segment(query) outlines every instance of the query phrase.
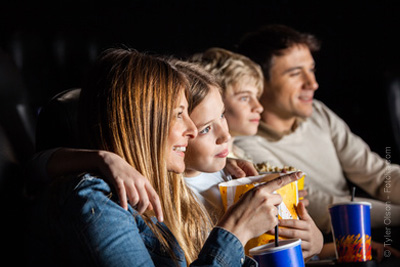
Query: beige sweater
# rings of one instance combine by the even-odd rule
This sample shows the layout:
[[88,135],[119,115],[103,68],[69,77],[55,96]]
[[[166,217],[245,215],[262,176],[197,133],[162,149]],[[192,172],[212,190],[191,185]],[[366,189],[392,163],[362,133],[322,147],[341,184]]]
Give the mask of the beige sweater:
[[[312,116],[304,121],[300,122],[295,130],[280,137],[265,124],[261,124],[257,136],[235,137],[235,144],[244,150],[252,159],[256,163],[267,161],[273,165],[281,166],[286,165],[293,166],[306,172],[305,186],[308,191],[310,203],[308,211],[320,229],[326,233],[330,231],[328,204],[349,201],[350,197],[350,192],[346,181],[346,177],[379,201],[368,199],[372,204],[372,227],[388,226],[388,214],[384,212],[390,207],[390,226],[400,225],[400,205],[395,205],[400,203],[400,166],[389,162],[370,150],[367,144],[359,137],[352,133],[344,121],[319,101],[315,100],[313,105],[314,109]],[[367,199],[355,199],[359,202]]]

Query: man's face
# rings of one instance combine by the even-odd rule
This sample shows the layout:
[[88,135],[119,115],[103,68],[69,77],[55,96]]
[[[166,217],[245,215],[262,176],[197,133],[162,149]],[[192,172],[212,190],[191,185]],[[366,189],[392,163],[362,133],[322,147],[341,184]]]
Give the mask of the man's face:
[[315,63],[308,47],[302,45],[298,45],[287,49],[283,56],[274,56],[272,60],[272,65],[270,71],[270,77],[269,81],[265,81],[264,93],[261,100],[266,111],[273,113],[280,118],[287,120],[299,117],[305,118],[311,116],[312,112],[312,104],[314,93],[318,88],[318,84],[315,77]]

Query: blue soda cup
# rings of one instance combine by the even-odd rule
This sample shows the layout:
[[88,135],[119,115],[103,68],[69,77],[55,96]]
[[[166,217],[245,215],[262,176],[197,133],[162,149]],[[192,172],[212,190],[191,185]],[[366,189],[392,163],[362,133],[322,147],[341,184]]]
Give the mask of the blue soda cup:
[[371,250],[371,235],[370,214],[371,204],[367,202],[350,202],[346,203],[339,203],[330,205],[329,209],[331,221],[332,232],[336,250],[336,255],[338,262],[364,262],[372,259]]
[[279,246],[275,246],[275,243],[270,243],[250,249],[249,253],[258,263],[260,267],[287,267],[304,267],[304,261],[302,252],[301,247],[301,239],[290,239],[288,240],[283,240],[279,241]]

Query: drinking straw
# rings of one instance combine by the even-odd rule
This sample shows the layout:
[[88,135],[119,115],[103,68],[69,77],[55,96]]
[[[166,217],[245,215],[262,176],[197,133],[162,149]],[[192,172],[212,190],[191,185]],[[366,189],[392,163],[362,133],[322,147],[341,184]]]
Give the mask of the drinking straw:
[[275,247],[278,247],[279,246],[278,235],[279,237],[278,232],[279,227],[278,229],[278,223],[275,227]]
[[351,202],[355,201],[354,200],[356,188],[354,185],[352,188]]

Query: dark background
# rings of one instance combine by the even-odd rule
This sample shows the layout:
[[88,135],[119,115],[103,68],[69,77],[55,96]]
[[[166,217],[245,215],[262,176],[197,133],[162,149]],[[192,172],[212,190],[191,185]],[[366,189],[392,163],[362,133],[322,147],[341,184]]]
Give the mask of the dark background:
[[100,51],[111,46],[122,44],[144,51],[160,54],[171,54],[182,57],[215,46],[232,49],[244,33],[266,23],[283,23],[302,31],[311,32],[322,40],[322,50],[316,55],[317,77],[320,87],[315,97],[323,101],[346,121],[354,132],[359,135],[381,156],[386,156],[385,147],[391,147],[391,158],[398,162],[400,153],[396,148],[390,120],[385,84],[387,73],[399,68],[400,52],[398,39],[400,22],[398,3],[387,1],[291,1],[287,0],[263,1],[248,0],[244,1],[169,1],[139,0],[91,1],[29,1],[12,0],[0,3],[0,47],[12,57],[20,72],[29,95],[29,100],[36,113],[53,94],[69,88],[81,86],[85,71]]
[[[87,69],[101,50],[123,44],[141,51],[182,57],[216,46],[234,50],[235,45],[243,34],[267,23],[283,23],[302,31],[313,33],[322,40],[322,50],[316,55],[317,75],[320,88],[316,93],[316,98],[324,102],[348,123],[351,129],[368,143],[374,151],[383,157],[387,156],[387,147],[391,147],[389,155],[394,162],[400,163],[400,150],[396,146],[391,119],[393,112],[389,109],[386,84],[388,75],[400,69],[400,55],[399,36],[400,26],[399,5],[394,1],[328,0],[311,1],[271,0],[222,1],[214,0],[178,1],[134,0],[86,1],[82,0],[56,1],[3,0],[0,4],[0,90],[0,127],[6,127],[5,132],[18,151],[22,162],[32,155],[28,138],[21,138],[14,122],[15,105],[23,96],[33,114],[33,125],[40,109],[53,95],[66,89],[81,86]],[[0,210],[4,216],[0,234],[7,247],[3,252],[3,261],[11,260],[15,263],[27,261],[20,251],[26,249],[28,255],[38,245],[37,237],[26,235],[39,224],[32,201],[26,196],[21,165],[17,164],[5,165],[3,158],[6,151],[0,141]],[[15,67],[16,73],[12,72],[13,68],[8,66],[2,51],[6,52]]]

